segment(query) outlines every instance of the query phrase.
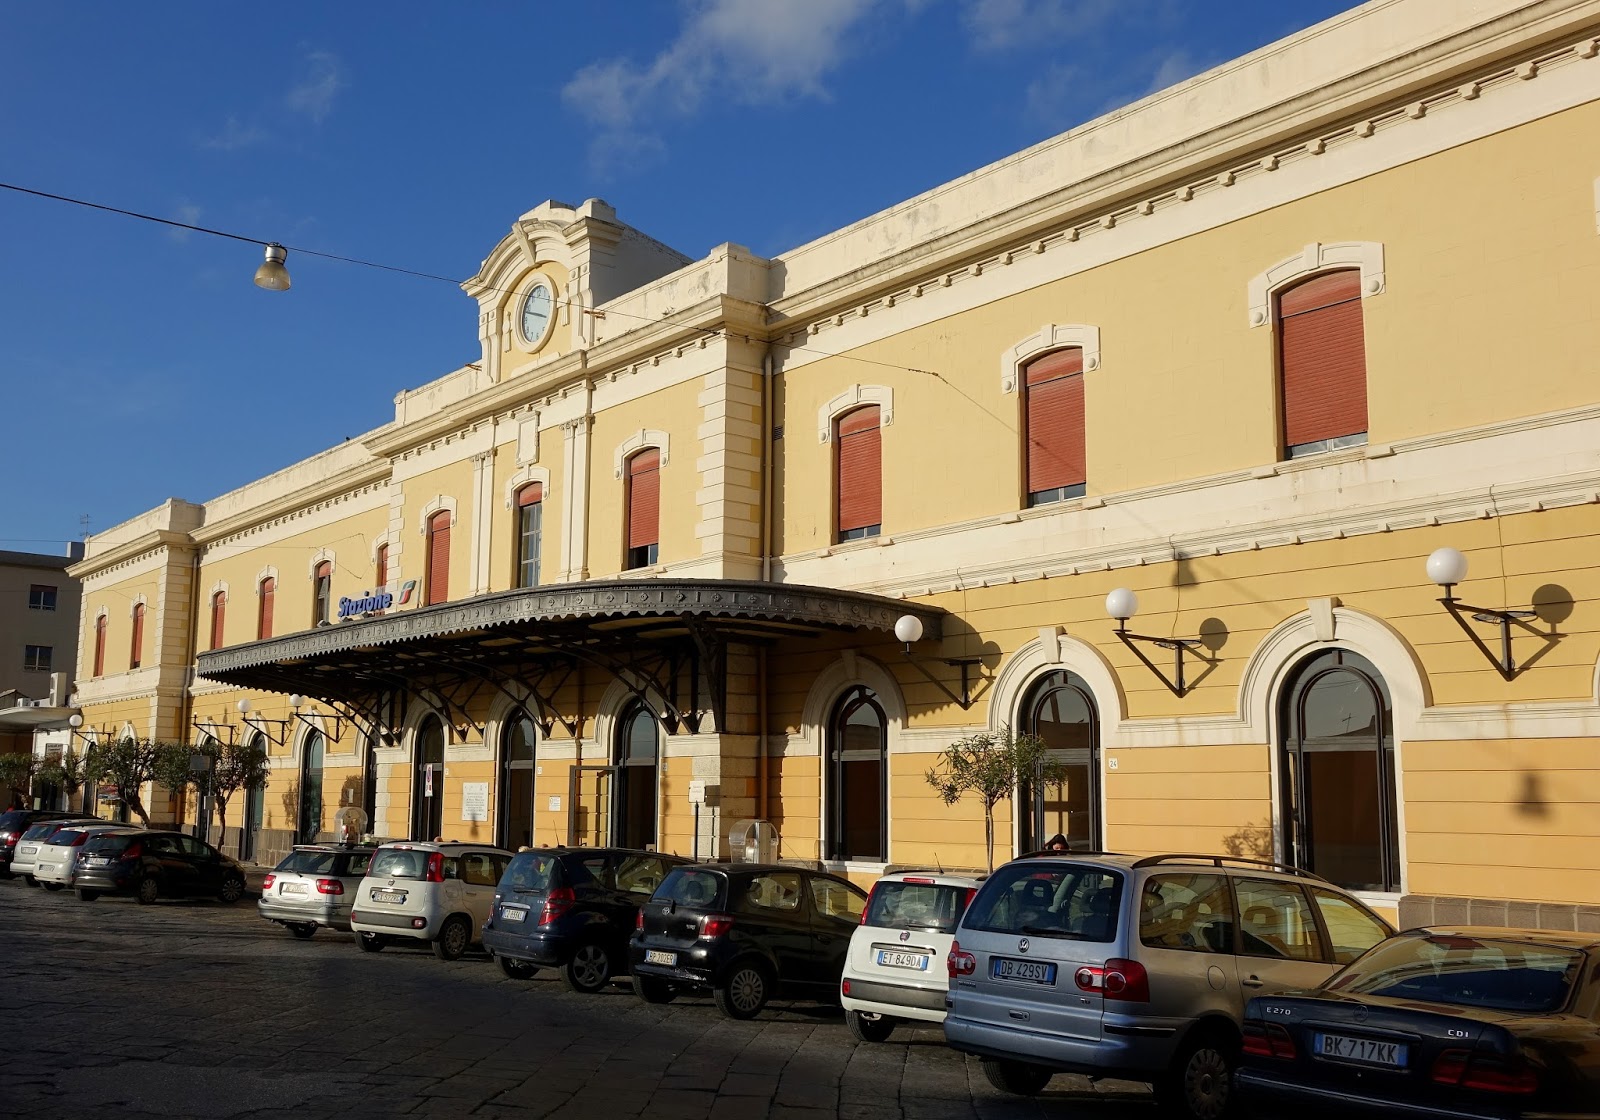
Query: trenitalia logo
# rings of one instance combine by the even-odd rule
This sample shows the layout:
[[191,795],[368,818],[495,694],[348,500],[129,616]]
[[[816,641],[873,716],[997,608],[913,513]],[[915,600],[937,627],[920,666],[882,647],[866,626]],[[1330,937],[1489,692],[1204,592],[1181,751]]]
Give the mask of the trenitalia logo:
[[417,586],[417,580],[408,580],[402,584],[398,601],[399,605],[405,605],[410,601]]

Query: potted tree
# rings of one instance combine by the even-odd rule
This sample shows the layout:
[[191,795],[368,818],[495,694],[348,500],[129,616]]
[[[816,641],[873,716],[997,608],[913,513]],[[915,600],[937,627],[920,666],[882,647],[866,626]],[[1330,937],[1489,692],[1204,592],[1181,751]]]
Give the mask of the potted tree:
[[984,809],[987,867],[992,873],[994,862],[994,809],[1000,801],[1011,799],[1022,784],[1058,782],[1066,776],[1066,767],[1052,756],[1044,739],[1029,733],[1016,733],[1008,724],[997,731],[983,732],[954,742],[940,754],[938,762],[926,772],[926,779],[946,806],[953,806],[970,793],[981,801]]

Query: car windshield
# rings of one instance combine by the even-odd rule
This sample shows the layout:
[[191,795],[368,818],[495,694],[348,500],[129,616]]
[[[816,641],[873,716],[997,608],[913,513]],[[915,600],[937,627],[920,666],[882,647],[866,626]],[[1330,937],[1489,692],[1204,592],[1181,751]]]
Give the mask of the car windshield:
[[555,873],[557,862],[556,856],[543,852],[521,852],[513,858],[502,878],[498,888],[502,891],[533,892],[548,891]]
[[726,905],[723,900],[726,884],[726,877],[716,872],[703,869],[678,867],[672,870],[657,889],[652,897],[654,902],[671,902],[688,908],[709,909]]
[[380,877],[414,879],[425,879],[429,852],[413,849],[381,849],[375,855],[367,872],[369,877]]
[[943,933],[953,933],[967,904],[976,892],[974,888],[912,881],[879,881],[872,889],[863,925],[889,928],[928,930]]
[[1065,863],[1023,862],[1004,866],[989,879],[972,903],[962,926],[982,931],[1043,936],[1095,942],[1110,942],[1116,935],[1122,875],[1105,869]]
[[124,833],[112,833],[91,837],[85,846],[85,852],[120,852],[126,849],[135,838],[132,834]]
[[296,850],[285,857],[274,870],[278,872],[312,875],[333,875],[337,856],[334,852],[310,850]]
[[1394,937],[1371,950],[1328,982],[1328,990],[1486,1009],[1530,1013],[1553,1012],[1563,1007],[1584,959],[1581,952],[1556,946],[1499,939],[1417,932]]

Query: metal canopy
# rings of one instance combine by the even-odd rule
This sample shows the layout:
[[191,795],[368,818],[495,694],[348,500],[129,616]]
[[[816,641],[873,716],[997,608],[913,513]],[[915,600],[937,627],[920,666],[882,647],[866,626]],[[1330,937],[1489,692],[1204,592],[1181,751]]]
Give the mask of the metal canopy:
[[559,712],[556,701],[563,686],[582,666],[597,668],[625,684],[673,734],[683,727],[696,734],[707,714],[725,728],[728,643],[762,644],[835,632],[892,633],[896,619],[908,613],[922,620],[925,637],[939,638],[944,610],[883,597],[816,587],[732,581],[650,579],[598,581],[501,592],[440,605],[328,625],[312,631],[199,653],[197,675],[222,684],[319,698],[391,739],[408,695],[422,699],[453,728],[476,727],[467,712],[473,699],[484,690],[499,691],[529,711],[547,736],[556,720],[578,735],[586,714]]

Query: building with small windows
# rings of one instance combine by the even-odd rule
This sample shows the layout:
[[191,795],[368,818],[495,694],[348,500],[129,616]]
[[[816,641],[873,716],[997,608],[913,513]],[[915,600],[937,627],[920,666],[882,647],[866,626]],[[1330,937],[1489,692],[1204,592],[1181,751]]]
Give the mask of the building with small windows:
[[401,395],[383,427],[201,505],[173,499],[89,540],[78,690],[90,732],[259,742],[274,769],[226,842],[261,860],[331,830],[341,807],[363,809],[377,835],[645,846],[720,854],[736,821],[770,821],[783,857],[818,861],[866,881],[891,864],[981,865],[985,824],[978,804],[943,805],[924,776],[952,741],[1008,726],[1043,736],[1067,772],[1062,782],[1025,782],[999,810],[1003,851],[1029,851],[1057,831],[1082,848],[1223,853],[1298,865],[1351,888],[1399,919],[1594,927],[1600,920],[1600,583],[1591,560],[1600,541],[1600,161],[1600,1],[1380,0],[1349,12],[769,260],[730,243],[690,259],[627,225],[605,202],[545,203],[516,219],[464,289],[477,306],[477,345],[461,368]]
[[[0,754],[26,753],[34,750],[34,731],[62,718],[57,707],[65,702],[65,687],[72,677],[77,655],[80,583],[65,570],[82,556],[82,542],[73,542],[60,554],[0,551]],[[0,811],[18,801],[29,801],[29,791],[12,788],[0,778]]]

